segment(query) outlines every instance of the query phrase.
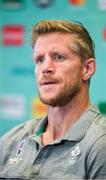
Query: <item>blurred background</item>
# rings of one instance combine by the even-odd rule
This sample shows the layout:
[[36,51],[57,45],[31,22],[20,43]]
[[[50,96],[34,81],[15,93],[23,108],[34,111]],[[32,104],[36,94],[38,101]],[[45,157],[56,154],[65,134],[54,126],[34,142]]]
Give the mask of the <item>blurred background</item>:
[[96,53],[97,68],[96,72],[91,81],[90,91],[90,95],[92,104],[96,104],[102,113],[102,114],[106,115],[106,0],[0,0],[0,136],[7,132],[10,129],[18,124],[28,120],[34,117],[39,117],[45,114],[48,108],[40,102],[38,97],[35,77],[34,73],[33,52],[31,46],[31,27],[38,21],[42,19],[56,19],[54,18],[80,21],[87,28],[91,35],[95,43],[96,49],[95,53]]

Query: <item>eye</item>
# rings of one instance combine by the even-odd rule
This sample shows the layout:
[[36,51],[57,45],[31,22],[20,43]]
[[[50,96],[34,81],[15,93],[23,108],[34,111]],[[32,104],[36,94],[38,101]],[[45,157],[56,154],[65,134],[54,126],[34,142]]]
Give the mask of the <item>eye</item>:
[[44,57],[42,56],[38,56],[36,59],[36,64],[42,64],[44,60]]
[[61,61],[65,60],[65,57],[63,55],[59,54],[57,54],[53,55],[56,57],[54,57],[56,61]]

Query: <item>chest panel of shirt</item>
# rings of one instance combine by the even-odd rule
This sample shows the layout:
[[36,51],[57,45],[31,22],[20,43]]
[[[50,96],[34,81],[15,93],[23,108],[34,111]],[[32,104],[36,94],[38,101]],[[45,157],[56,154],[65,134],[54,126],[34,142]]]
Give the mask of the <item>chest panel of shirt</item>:
[[[80,148],[79,144],[67,141],[63,141],[60,143],[52,145],[48,145],[43,147],[39,150],[37,149],[37,145],[35,141],[34,140],[30,141],[27,140],[27,141],[24,146],[23,150],[20,155],[16,157],[16,150],[13,151],[7,162],[4,166],[2,170],[2,177],[7,177],[29,179],[37,178],[41,179],[48,178],[62,178],[66,176],[67,177],[75,178],[76,173],[80,178],[86,175],[80,174],[78,175],[78,171],[80,172],[84,172],[86,170],[81,170],[81,168],[84,168],[84,161],[82,155],[83,154],[81,149]],[[14,160],[13,162],[12,164],[12,160]],[[77,173],[75,171],[77,170]],[[78,168],[80,169],[79,171]]]
[[81,148],[80,143],[72,142],[65,140],[67,141],[62,141],[61,143],[52,145],[48,145],[42,148],[39,152],[32,166],[32,169],[30,178],[39,177],[40,179],[59,178],[63,178],[61,179],[68,178],[76,178],[83,179],[85,176],[84,171],[85,173],[85,164],[84,153],[83,153]]

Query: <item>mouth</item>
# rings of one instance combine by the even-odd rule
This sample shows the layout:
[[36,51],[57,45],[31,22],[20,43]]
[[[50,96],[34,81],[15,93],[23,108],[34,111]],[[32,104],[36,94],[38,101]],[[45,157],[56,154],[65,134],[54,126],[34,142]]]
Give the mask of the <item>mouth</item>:
[[45,81],[40,84],[42,85],[50,85],[57,84],[57,82],[51,81]]

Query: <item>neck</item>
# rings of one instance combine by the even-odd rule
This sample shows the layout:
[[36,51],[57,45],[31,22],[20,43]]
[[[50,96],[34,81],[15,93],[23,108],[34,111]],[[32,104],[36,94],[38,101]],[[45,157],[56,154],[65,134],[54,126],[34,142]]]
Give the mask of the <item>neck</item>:
[[90,104],[88,96],[83,96],[82,99],[79,95],[79,99],[77,96],[75,101],[75,97],[74,100],[72,100],[66,105],[62,107],[51,107],[50,105],[48,112],[48,125],[46,130],[43,135],[44,139],[43,140],[43,144],[47,144],[61,137],[66,133],[69,128],[73,128],[72,127],[80,117],[83,112],[90,106]]

